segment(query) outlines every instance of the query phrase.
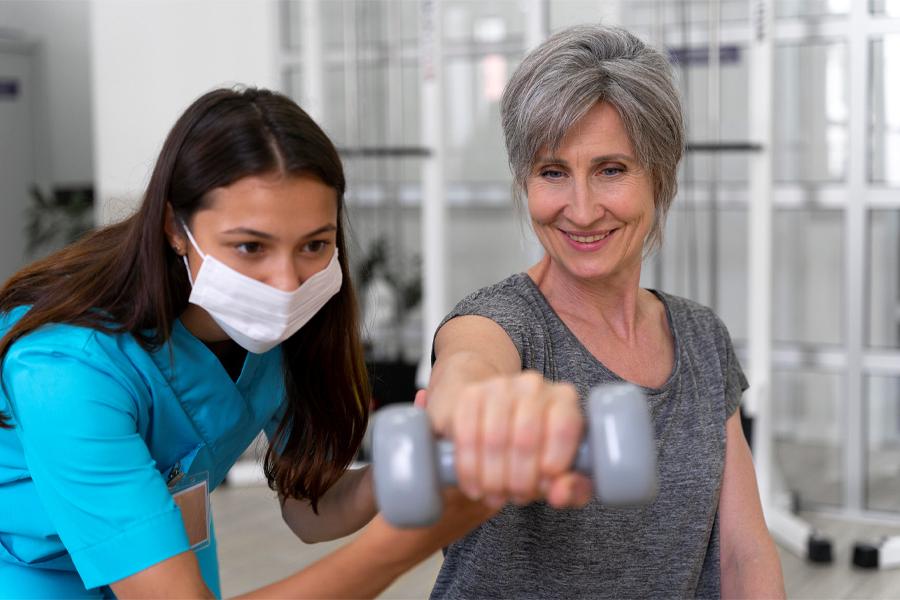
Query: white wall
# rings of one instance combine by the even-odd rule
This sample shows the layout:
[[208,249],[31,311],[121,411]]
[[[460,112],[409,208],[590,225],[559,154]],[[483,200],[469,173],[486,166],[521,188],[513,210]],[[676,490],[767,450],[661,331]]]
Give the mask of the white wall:
[[36,133],[37,173],[40,182],[51,187],[90,183],[93,178],[92,124],[90,97],[90,67],[89,4],[87,0],[0,0],[0,35],[23,38],[37,43],[36,60],[36,103],[34,107],[39,121]]
[[273,0],[93,0],[91,14],[93,70],[94,157],[98,203],[98,219],[102,224],[125,216],[138,202],[165,137],[179,115],[196,97],[215,87],[238,83],[278,89],[278,4]]

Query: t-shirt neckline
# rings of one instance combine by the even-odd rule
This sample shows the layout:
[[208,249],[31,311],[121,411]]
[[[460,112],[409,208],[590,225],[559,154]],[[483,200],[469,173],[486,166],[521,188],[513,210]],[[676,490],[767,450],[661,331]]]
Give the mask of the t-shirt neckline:
[[657,388],[644,386],[627,380],[608,367],[591,352],[586,347],[578,337],[569,327],[550,304],[534,280],[526,272],[522,272],[518,274],[525,279],[529,288],[539,301],[559,324],[567,336],[570,336],[580,350],[604,371],[619,381],[631,383],[638,386],[649,396],[655,396],[663,394],[673,386],[681,365],[681,348],[680,337],[670,309],[668,298],[664,293],[651,288],[646,288],[660,300],[664,307],[668,324],[672,335],[674,358],[672,370],[663,385]]

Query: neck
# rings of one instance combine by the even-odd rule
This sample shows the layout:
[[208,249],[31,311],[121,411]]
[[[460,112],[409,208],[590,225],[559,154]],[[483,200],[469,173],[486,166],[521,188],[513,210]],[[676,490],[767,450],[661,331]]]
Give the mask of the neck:
[[546,254],[541,262],[529,269],[528,273],[554,310],[562,316],[608,331],[626,343],[636,340],[638,327],[646,315],[645,306],[647,292],[640,289],[640,263],[631,271],[612,276],[594,279],[579,278],[562,268]]
[[198,306],[189,304],[180,316],[181,321],[187,330],[199,340],[210,343],[225,341],[230,339],[215,322],[207,312]]

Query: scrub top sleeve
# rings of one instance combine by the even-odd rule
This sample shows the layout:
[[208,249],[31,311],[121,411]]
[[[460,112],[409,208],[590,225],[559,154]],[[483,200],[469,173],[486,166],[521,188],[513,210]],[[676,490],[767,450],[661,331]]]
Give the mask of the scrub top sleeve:
[[28,350],[10,353],[3,365],[3,381],[29,470],[44,510],[58,532],[87,588],[113,583],[190,548],[178,510],[138,429],[138,404],[135,391],[124,376],[108,368],[109,359],[92,358],[88,352],[74,356],[59,352]]

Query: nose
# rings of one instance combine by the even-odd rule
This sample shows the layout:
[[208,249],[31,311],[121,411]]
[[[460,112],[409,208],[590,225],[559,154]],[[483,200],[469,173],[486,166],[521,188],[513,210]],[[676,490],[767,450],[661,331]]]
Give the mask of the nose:
[[567,216],[571,222],[575,225],[587,227],[601,219],[604,215],[606,209],[602,201],[600,194],[590,186],[589,182],[581,178],[577,178],[574,182],[570,201],[567,207]]
[[286,259],[280,262],[276,269],[271,275],[269,284],[278,289],[289,292],[298,288],[302,283],[304,278],[298,267],[293,260]]

